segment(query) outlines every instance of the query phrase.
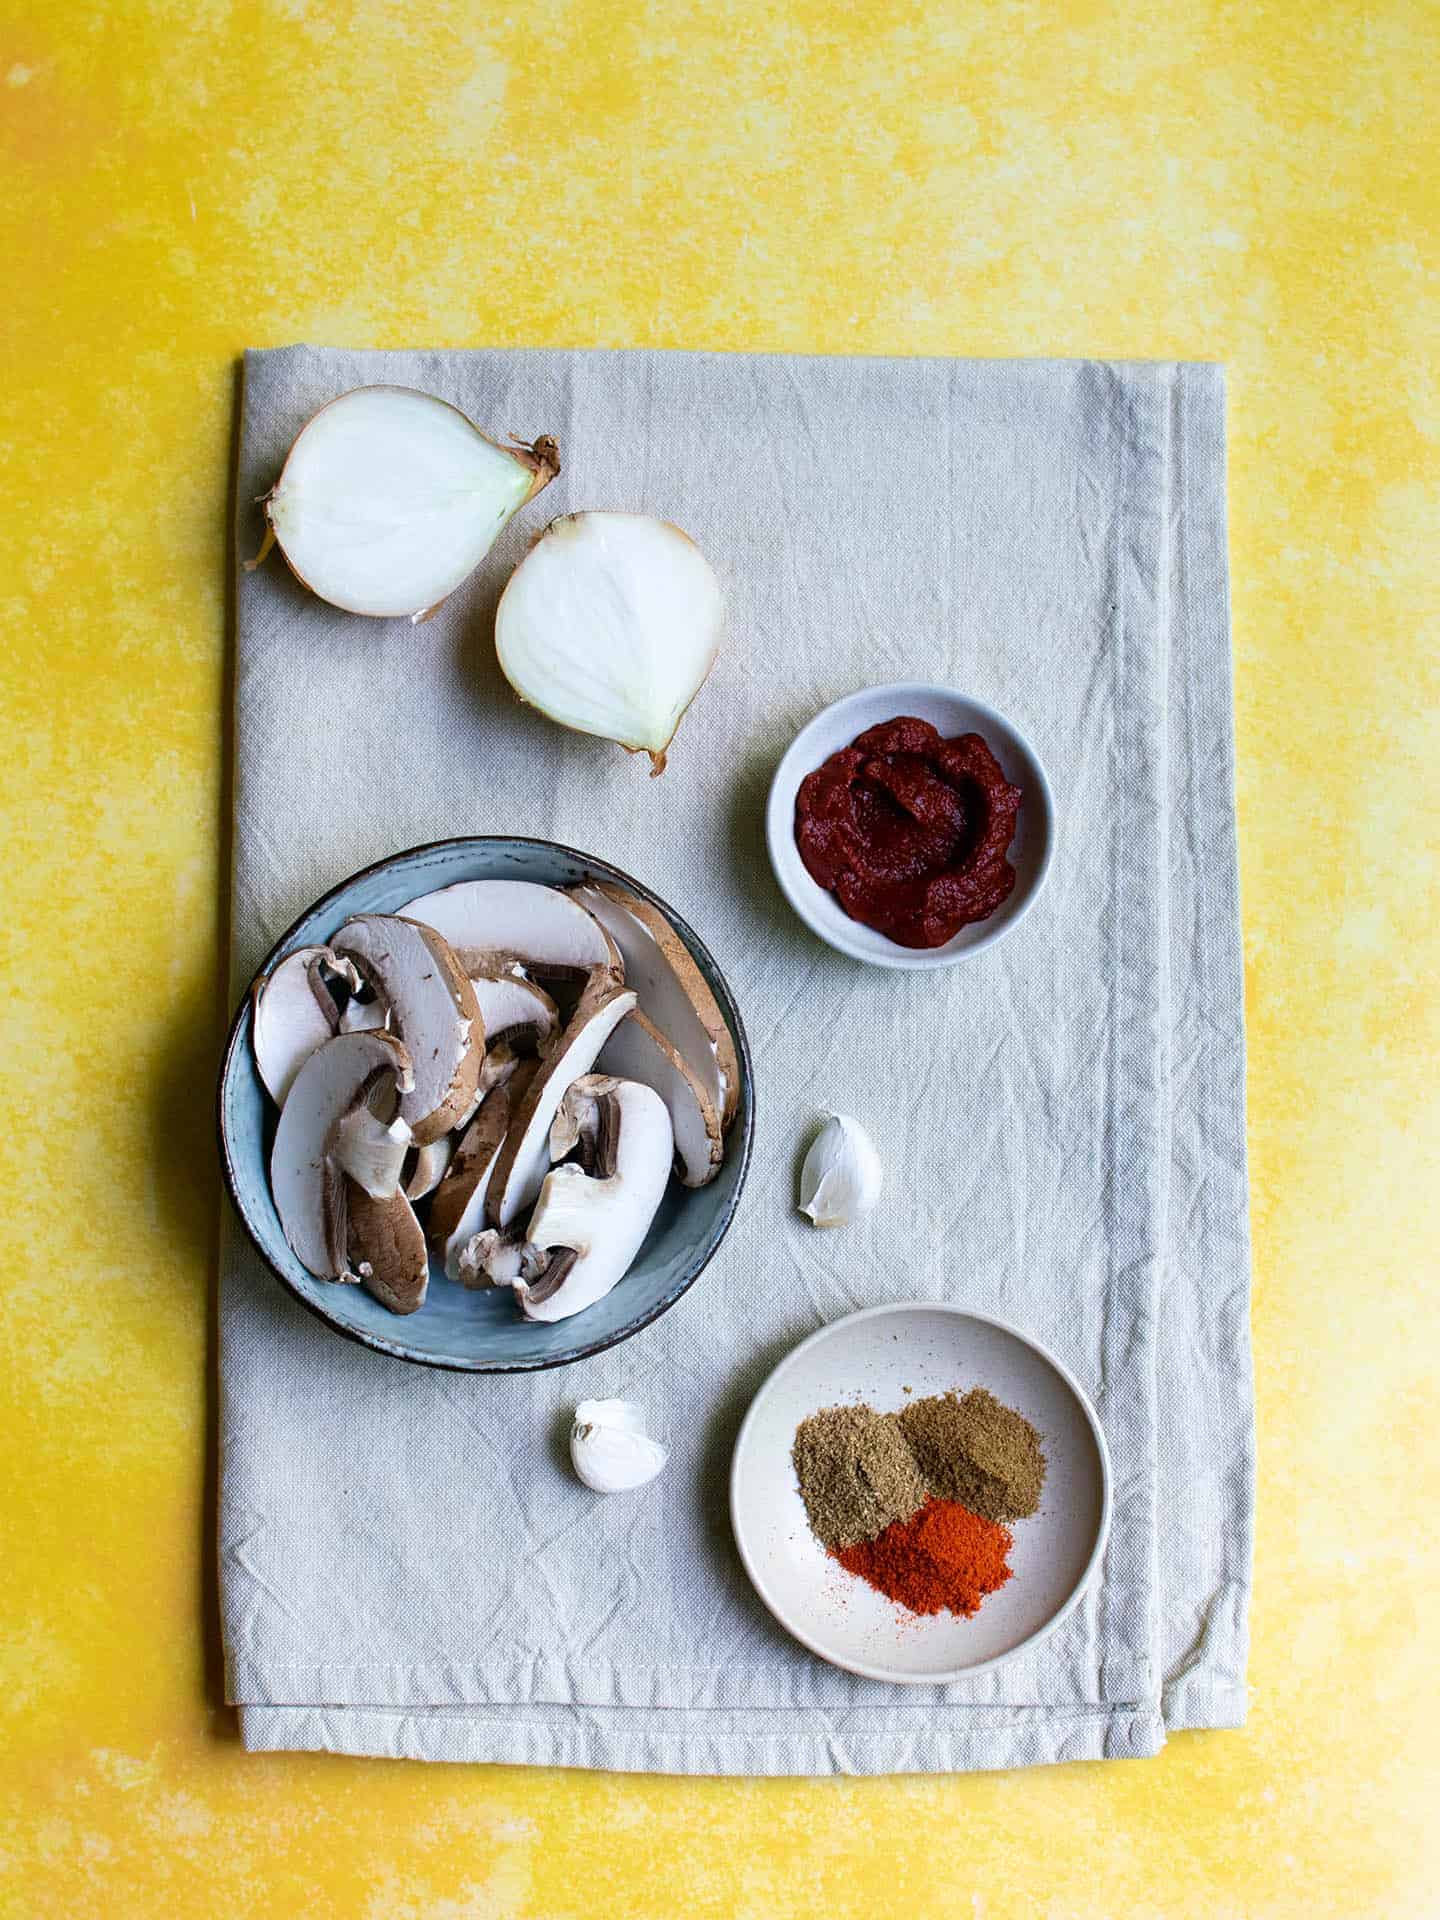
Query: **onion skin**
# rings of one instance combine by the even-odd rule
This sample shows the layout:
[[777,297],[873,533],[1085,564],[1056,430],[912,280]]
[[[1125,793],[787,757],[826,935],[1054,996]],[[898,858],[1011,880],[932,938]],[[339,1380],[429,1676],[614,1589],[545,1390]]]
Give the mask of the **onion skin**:
[[[529,443],[514,435],[504,442],[487,434],[457,406],[429,393],[422,397],[457,414],[475,434],[529,472],[531,482],[519,506],[524,507],[562,471],[558,441],[548,433]],[[276,484],[261,500],[266,522],[264,539],[254,559],[244,563],[246,571],[254,571],[266,559],[272,547],[278,546],[292,575],[306,591],[330,605],[340,605],[318,593],[288,554],[274,524],[272,502],[284,485],[288,466],[304,434],[329,408],[362,392],[422,392],[388,383],[373,383],[338,395],[310,416],[292,441]],[[428,621],[444,605],[446,597],[409,615],[412,625]],[[394,614],[375,614],[364,608],[341,607],[364,617],[393,618]]]

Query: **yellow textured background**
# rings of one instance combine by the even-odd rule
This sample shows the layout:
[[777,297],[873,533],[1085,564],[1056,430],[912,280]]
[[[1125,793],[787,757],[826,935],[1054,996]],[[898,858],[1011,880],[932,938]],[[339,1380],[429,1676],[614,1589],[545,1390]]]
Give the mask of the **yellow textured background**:
[[[1439,1573],[1436,1443],[1436,650],[1440,581],[1436,98],[1440,16],[1434,4],[1011,4],[612,6],[598,0],[157,2],[0,4],[0,561],[3,841],[0,851],[0,1312],[0,1909],[8,1916],[297,1914],[427,1920],[842,1916],[1396,1916],[1439,1912],[1440,1702],[1420,1638]],[[235,354],[296,339],[352,345],[607,344],[886,352],[1207,356],[1229,363],[1240,805],[1248,981],[1262,1495],[1249,1730],[1176,1739],[1157,1761],[986,1777],[852,1782],[687,1782],[243,1755],[216,1697],[206,1564],[209,1304],[217,1197],[207,1115],[222,1011],[217,962],[223,851],[224,524]]]

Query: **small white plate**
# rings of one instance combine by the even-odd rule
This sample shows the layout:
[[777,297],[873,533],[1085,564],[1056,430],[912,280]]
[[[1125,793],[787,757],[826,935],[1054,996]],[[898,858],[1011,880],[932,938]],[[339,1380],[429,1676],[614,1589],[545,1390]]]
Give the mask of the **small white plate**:
[[[1005,1323],[939,1304],[917,1302],[878,1306],[845,1317],[804,1340],[775,1370],[757,1394],[738,1433],[731,1471],[731,1519],[740,1555],[757,1592],[781,1625],[820,1658],[869,1679],[910,1684],[954,1682],[996,1666],[1051,1632],[1075,1606],[1100,1565],[1111,1512],[1110,1470],[1103,1432],[1081,1388],[1059,1361]],[[831,1559],[809,1529],[790,1455],[801,1420],[830,1405],[864,1401],[880,1412],[898,1411],[916,1397],[981,1385],[1037,1427],[1048,1467],[1038,1514],[1013,1525],[1012,1578],[971,1616],[910,1616]]]
[[[822,939],[843,954],[873,964],[911,971],[951,965],[987,948],[1013,929],[1038,895],[1049,869],[1055,836],[1053,803],[1047,777],[1032,747],[1012,722],[988,705],[941,684],[912,682],[866,688],[843,698],[823,710],[799,732],[777,767],[770,789],[766,820],[768,851],[778,883],[797,914]],[[795,803],[803,779],[869,728],[902,715],[929,721],[947,739],[969,731],[981,734],[1009,780],[1024,792],[1009,856],[1018,878],[1010,896],[988,919],[964,927],[946,945],[931,949],[908,949],[849,916],[831,893],[814,882],[801,859],[794,832]]]

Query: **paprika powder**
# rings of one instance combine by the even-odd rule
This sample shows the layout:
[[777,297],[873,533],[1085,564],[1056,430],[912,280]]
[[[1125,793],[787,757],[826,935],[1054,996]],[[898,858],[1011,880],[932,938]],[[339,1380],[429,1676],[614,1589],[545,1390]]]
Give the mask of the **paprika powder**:
[[1007,1557],[1014,1540],[1007,1527],[976,1514],[956,1501],[931,1497],[911,1518],[891,1524],[870,1541],[831,1550],[841,1566],[914,1614],[932,1615],[945,1611],[969,1617],[977,1612],[984,1597],[1002,1587],[1012,1576]]

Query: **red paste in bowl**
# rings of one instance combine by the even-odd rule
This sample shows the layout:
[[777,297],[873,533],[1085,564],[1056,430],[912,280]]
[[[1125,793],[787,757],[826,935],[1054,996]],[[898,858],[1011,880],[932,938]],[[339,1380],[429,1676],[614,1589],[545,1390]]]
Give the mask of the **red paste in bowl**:
[[1009,782],[982,736],[972,732],[946,740],[928,721],[902,716],[869,729],[804,779],[797,793],[795,835],[804,866],[818,885],[833,893],[848,915],[906,947],[931,948],[946,944],[963,926],[989,918],[1011,893],[1017,876],[1007,857],[1023,794]]

